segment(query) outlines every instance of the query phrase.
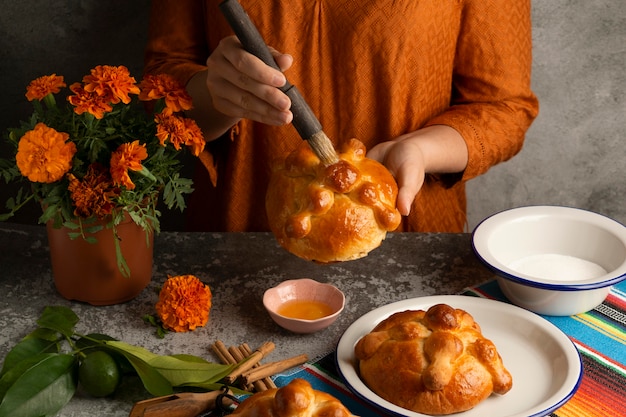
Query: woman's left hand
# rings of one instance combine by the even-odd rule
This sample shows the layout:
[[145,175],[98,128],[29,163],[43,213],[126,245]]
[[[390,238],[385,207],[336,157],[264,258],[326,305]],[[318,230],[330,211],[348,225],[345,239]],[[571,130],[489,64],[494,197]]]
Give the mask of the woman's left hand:
[[369,150],[367,156],[380,162],[387,167],[398,183],[399,190],[396,205],[401,215],[405,216],[409,214],[413,203],[424,182],[426,173],[454,173],[463,171],[467,165],[468,159],[468,151],[464,140],[456,130],[448,126],[440,125],[434,125],[400,136],[396,139],[378,144]]

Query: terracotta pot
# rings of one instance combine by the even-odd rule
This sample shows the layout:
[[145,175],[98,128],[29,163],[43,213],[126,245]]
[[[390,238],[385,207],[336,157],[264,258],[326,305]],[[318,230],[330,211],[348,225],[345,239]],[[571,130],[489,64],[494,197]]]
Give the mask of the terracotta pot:
[[56,289],[65,299],[85,302],[95,305],[110,305],[126,302],[136,297],[149,283],[152,277],[153,249],[153,235],[147,242],[145,231],[129,219],[117,227],[122,252],[130,270],[130,276],[124,276],[118,267],[113,233],[112,229],[104,229],[92,235],[97,239],[97,243],[89,243],[82,238],[70,239],[67,228],[55,228],[48,222],[47,229],[53,275]]

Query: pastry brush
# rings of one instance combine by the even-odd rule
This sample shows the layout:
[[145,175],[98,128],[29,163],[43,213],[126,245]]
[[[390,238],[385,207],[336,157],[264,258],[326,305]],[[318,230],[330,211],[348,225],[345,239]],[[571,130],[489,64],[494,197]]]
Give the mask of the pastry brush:
[[[280,88],[291,100],[291,111],[293,115],[293,125],[301,137],[307,141],[316,155],[325,166],[332,165],[338,161],[338,157],[331,141],[323,131],[321,124],[297,88],[287,81],[285,85]],[[264,40],[238,0],[225,0],[218,6],[246,51],[254,55],[273,68],[280,70]]]

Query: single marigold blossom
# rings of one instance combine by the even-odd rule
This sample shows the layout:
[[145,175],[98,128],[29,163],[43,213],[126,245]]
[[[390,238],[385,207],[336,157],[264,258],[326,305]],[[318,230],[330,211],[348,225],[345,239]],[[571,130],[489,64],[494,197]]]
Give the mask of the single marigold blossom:
[[140,90],[136,83],[135,78],[131,76],[127,67],[123,66],[118,66],[98,65],[91,70],[90,74],[83,77],[84,87],[85,91],[97,94],[98,96],[106,98],[107,102],[114,104],[121,102],[127,104],[131,102],[130,94],[139,94]]
[[112,107],[105,97],[101,97],[94,93],[86,91],[80,83],[75,83],[70,86],[70,90],[75,94],[67,97],[68,101],[75,107],[74,112],[79,115],[86,112],[91,114],[98,119],[102,119],[105,113],[112,111]]
[[166,146],[168,141],[173,145],[176,150],[180,150],[181,146],[185,144],[185,124],[182,118],[172,114],[159,113],[154,117],[157,124],[157,130],[156,135],[161,146]]
[[195,121],[194,119],[185,118],[184,122],[187,134],[185,145],[187,145],[191,150],[194,156],[198,157],[204,149],[206,144],[202,131]]
[[26,98],[30,101],[37,100],[41,101],[49,94],[55,94],[59,93],[61,88],[66,87],[63,76],[57,76],[55,73],[50,75],[42,76],[30,82],[30,83],[27,87]]
[[143,101],[157,100],[163,98],[166,106],[163,111],[167,116],[177,112],[192,109],[192,99],[182,84],[181,84],[174,78],[167,74],[160,74],[158,75],[146,75],[140,83],[140,90],[139,99]]
[[183,145],[188,146],[196,157],[203,151],[206,144],[202,131],[193,119],[184,118],[163,112],[155,115],[155,120],[157,124],[157,130],[156,135],[161,145],[166,147],[166,142],[170,141],[176,150],[180,150]]
[[143,168],[141,162],[148,157],[146,146],[141,143],[137,140],[131,143],[123,143],[111,154],[110,169],[111,176],[114,184],[124,186],[129,190],[133,190],[135,185],[130,178],[128,171],[141,171]]
[[38,123],[33,130],[26,132],[20,139],[16,156],[16,163],[21,174],[33,182],[48,183],[52,183],[62,178],[72,168],[72,159],[77,150],[75,145],[72,141],[68,142],[69,134],[63,132],[59,132],[54,129],[49,127],[42,123]]
[[72,174],[68,174],[70,195],[75,207],[74,214],[79,217],[88,218],[94,216],[101,220],[111,214],[116,205],[114,199],[119,196],[121,190],[112,183],[112,179],[108,169],[100,163],[93,163],[88,168],[86,175],[80,180]]
[[168,277],[161,290],[159,296],[159,300],[156,305],[156,312],[162,323],[165,328],[178,332],[182,332],[193,330],[197,327],[203,326],[207,323],[212,302],[212,294],[210,288],[193,275],[180,275],[182,276]]

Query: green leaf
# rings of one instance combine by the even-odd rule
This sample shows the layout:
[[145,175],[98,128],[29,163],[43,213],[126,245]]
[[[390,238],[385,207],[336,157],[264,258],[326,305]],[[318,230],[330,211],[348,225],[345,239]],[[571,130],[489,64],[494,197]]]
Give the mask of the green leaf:
[[74,355],[64,354],[50,354],[42,356],[40,360],[30,367],[10,386],[0,404],[0,417],[26,417],[55,415],[74,395],[76,388],[75,371],[76,361]]
[[154,326],[156,329],[156,334],[158,338],[164,338],[167,333],[169,332],[168,330],[164,328],[161,321],[154,315],[153,315],[148,314],[143,316],[143,321],[147,324]]
[[134,346],[123,342],[115,341],[104,341],[105,345],[109,347],[113,350],[123,355],[131,364],[141,379],[144,386],[149,393],[155,396],[162,396],[172,394],[173,390],[172,386],[167,379],[148,363],[149,359],[159,356],[143,348]]
[[74,334],[74,327],[78,321],[78,317],[70,308],[62,306],[49,306],[45,308],[37,324],[41,327],[57,331],[69,338]]
[[[9,212],[9,213],[0,214],[0,221],[5,221],[9,219],[14,216],[14,214],[13,212]],[[8,207],[6,207],[10,209],[12,208]]]
[[51,329],[38,327],[28,335],[23,338],[25,339],[34,338],[43,339],[54,342],[57,342],[60,334],[56,331]]
[[90,333],[79,338],[75,344],[75,348],[82,353],[87,353],[91,351],[100,350],[105,351],[111,355],[117,363],[122,374],[132,374],[136,373],[134,368],[130,363],[127,358],[116,350],[110,347],[105,344],[106,341],[116,341],[118,340],[109,335],[100,333]]
[[78,339],[75,344],[75,347],[81,351],[96,348],[105,348],[106,346],[102,341],[114,341],[118,340],[109,335],[98,333],[90,333],[83,336]]
[[78,223],[71,221],[67,221],[63,223],[63,225],[64,227],[71,230],[77,230],[81,227],[80,226]]
[[0,403],[8,390],[15,382],[21,376],[29,369],[47,357],[54,355],[53,353],[42,353],[40,354],[31,356],[24,359],[13,366],[4,373],[0,379]]
[[149,364],[165,377],[173,386],[188,385],[192,385],[196,383],[216,383],[230,373],[234,369],[234,365],[226,365],[211,363],[201,358],[190,355],[177,355],[175,356],[158,356],[149,361]]
[[47,207],[44,211],[41,217],[42,221],[43,222],[44,222],[54,217],[58,209],[55,205],[49,204],[45,204],[45,201],[43,205],[42,206]]
[[58,353],[59,349],[58,344],[49,340],[31,337],[27,337],[14,346],[7,354],[5,358],[0,376],[4,375],[8,371],[25,359],[44,353]]
[[156,182],[157,180],[153,174],[151,173],[149,169],[142,165],[142,169],[136,172],[147,178],[153,182]]

